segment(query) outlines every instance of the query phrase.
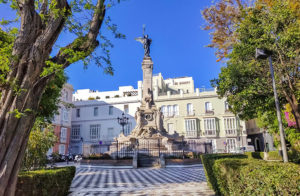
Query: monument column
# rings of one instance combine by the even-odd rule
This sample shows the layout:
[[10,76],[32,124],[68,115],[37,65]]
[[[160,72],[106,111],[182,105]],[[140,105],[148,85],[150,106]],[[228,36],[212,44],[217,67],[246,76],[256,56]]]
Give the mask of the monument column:
[[[152,81],[153,63],[151,57],[144,57],[142,64],[143,76],[143,86],[142,90],[143,96],[142,96],[143,98],[150,97],[152,103]],[[143,99],[143,103],[146,104],[145,99]]]

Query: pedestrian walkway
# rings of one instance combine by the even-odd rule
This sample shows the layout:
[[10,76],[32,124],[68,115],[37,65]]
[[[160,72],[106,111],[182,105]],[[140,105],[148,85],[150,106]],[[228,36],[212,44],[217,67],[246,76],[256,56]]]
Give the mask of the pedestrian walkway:
[[77,167],[76,174],[72,182],[70,190],[70,195],[81,195],[79,196],[88,195],[214,195],[214,192],[210,190],[207,186],[204,170],[202,166],[197,167],[183,168],[151,168],[129,169],[110,169],[96,168]]

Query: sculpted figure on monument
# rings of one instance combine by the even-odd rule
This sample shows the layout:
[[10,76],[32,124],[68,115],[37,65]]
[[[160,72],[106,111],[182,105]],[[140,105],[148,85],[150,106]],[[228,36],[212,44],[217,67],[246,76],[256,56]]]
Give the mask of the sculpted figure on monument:
[[151,108],[152,100],[152,93],[150,89],[148,87],[148,92],[147,93],[144,97],[144,101],[146,105],[146,108],[149,109]]
[[160,107],[156,112],[156,123],[158,130],[163,131],[163,115],[161,111],[160,113]]
[[139,107],[138,107],[136,112],[135,113],[136,126],[133,131],[132,134],[137,136],[141,134],[140,133],[142,126],[142,115]]
[[148,35],[145,35],[142,37],[135,38],[136,41],[138,41],[143,44],[144,50],[144,57],[150,57],[150,47],[152,40],[153,39],[148,38]]

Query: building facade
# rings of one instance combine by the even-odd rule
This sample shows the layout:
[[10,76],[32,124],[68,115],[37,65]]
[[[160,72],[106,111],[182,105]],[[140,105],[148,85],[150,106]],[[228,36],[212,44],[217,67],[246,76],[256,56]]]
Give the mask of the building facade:
[[247,131],[248,139],[249,146],[250,145],[254,146],[254,150],[257,151],[272,151],[276,150],[274,147],[273,143],[273,139],[271,135],[265,129],[261,128],[258,127],[255,119],[252,119],[246,122]]
[[[180,135],[184,135],[186,140],[196,142],[211,142],[213,147],[213,152],[236,152],[242,147],[247,146],[247,135],[245,122],[241,120],[229,111],[229,107],[225,99],[219,99],[214,89],[204,89],[194,88],[194,82],[192,77],[186,77],[163,79],[161,73],[153,75],[153,97],[156,105],[160,108],[164,115],[164,127],[168,132],[172,134],[176,132]],[[130,134],[136,123],[134,117],[137,107],[141,106],[142,90],[142,82],[138,80],[138,88],[135,89],[131,86],[119,87],[119,91],[112,91],[100,92],[87,89],[76,91],[73,96],[73,103],[75,107],[72,110],[72,119],[71,142],[70,144],[71,152],[75,154],[79,153],[86,154],[106,152],[111,141],[121,133],[122,127],[118,124],[117,119],[124,112],[129,119],[129,123],[125,128],[125,135]]]
[[140,106],[141,94],[139,90],[135,89],[131,86],[125,86],[121,87],[120,86],[118,91],[110,91],[104,92],[92,91],[88,89],[80,90],[76,91],[73,96],[73,103],[75,107],[72,110],[72,120],[71,143],[71,149],[74,154],[89,154],[106,152],[111,141],[121,133],[122,128],[118,123],[117,118],[120,117],[123,113],[129,118],[128,123],[124,128],[124,135],[129,135],[135,124],[134,116],[136,109]]
[[71,111],[70,104],[72,104],[72,102],[73,86],[69,84],[65,84],[61,92],[60,102],[59,107],[58,114],[53,117],[53,119],[52,123],[54,127],[54,134],[55,134],[57,138],[57,143],[48,151],[48,155],[54,152],[63,155],[67,155],[70,151],[69,147],[71,130]]

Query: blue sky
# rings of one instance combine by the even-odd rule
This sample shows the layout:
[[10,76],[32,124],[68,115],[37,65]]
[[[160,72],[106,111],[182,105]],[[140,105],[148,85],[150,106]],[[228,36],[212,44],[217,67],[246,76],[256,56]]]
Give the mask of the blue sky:
[[[87,70],[83,70],[82,63],[73,64],[67,70],[69,81],[76,89],[90,88],[90,89],[103,91],[110,90],[117,90],[118,86],[133,85],[135,88],[138,80],[142,80],[142,75],[141,64],[144,52],[141,44],[133,39],[142,35],[142,25],[146,24],[146,32],[152,39],[151,52],[150,54],[154,63],[154,73],[161,72],[164,78],[187,76],[192,76],[195,81],[195,87],[210,87],[210,80],[218,76],[221,67],[221,63],[216,63],[216,58],[214,55],[214,50],[205,47],[209,42],[209,37],[208,32],[201,29],[204,24],[201,14],[201,10],[210,5],[212,1],[204,0],[190,0],[186,1],[178,0],[126,0],[108,10],[107,14],[111,17],[113,23],[117,24],[120,32],[126,35],[126,39],[118,40],[111,38],[114,46],[111,50],[111,59],[115,72],[114,76],[105,75],[102,69],[92,65],[89,66]],[[104,28],[100,31],[108,37],[111,33]]]
[[[126,35],[126,39],[114,39],[104,25],[100,32],[110,38],[114,46],[111,50],[111,58],[112,64],[115,70],[114,76],[104,74],[102,69],[92,64],[88,66],[88,69],[83,69],[83,62],[76,63],[67,68],[66,72],[69,78],[68,82],[72,84],[75,90],[87,88],[100,91],[117,90],[119,86],[133,85],[136,88],[138,80],[142,80],[142,73],[141,64],[144,52],[141,44],[133,39],[142,35],[142,25],[146,24],[146,32],[152,40],[151,50],[150,54],[154,63],[154,68],[153,73],[157,73],[161,72],[164,78],[180,77],[185,76],[193,76],[195,83],[195,87],[210,87],[210,80],[217,77],[222,64],[216,62],[213,49],[205,47],[209,42],[209,37],[208,32],[201,29],[204,25],[204,21],[201,15],[201,10],[211,5],[211,1],[205,0],[190,0],[186,1],[178,0],[125,0],[108,10],[106,15],[111,17],[113,23],[117,24],[120,32]],[[67,35],[61,34],[59,42],[66,46],[71,40]],[[5,18],[8,16],[3,6],[0,10],[0,18]],[[97,52],[101,53],[100,48]]]

